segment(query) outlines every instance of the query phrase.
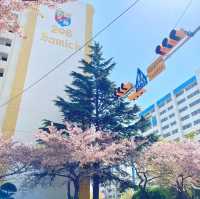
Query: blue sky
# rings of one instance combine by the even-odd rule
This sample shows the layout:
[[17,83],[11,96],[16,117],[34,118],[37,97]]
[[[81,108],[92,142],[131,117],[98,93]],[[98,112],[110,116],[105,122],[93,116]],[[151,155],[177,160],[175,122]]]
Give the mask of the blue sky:
[[[136,78],[136,71],[138,66],[145,72],[147,67],[156,57],[154,50],[156,46],[160,44],[163,38],[168,36],[169,32],[173,29],[178,19],[190,0],[141,0],[139,4],[119,20],[113,25],[97,39],[104,47],[104,55],[107,57],[113,57],[117,65],[114,70],[111,78],[119,84],[122,82],[130,81],[134,83]],[[200,61],[199,57],[200,51],[200,33],[199,33],[170,59],[166,62],[167,70],[148,85],[147,92],[137,103],[139,105],[144,108],[153,103],[158,99],[162,97],[174,88],[180,85],[184,81],[190,78],[200,67]],[[93,30],[94,28],[94,33],[98,31],[131,4],[135,0],[84,0],[84,1],[92,4],[95,10]],[[200,4],[200,0],[193,0],[192,5],[177,27],[180,27],[189,30],[194,30],[199,24],[200,14],[199,10]]]

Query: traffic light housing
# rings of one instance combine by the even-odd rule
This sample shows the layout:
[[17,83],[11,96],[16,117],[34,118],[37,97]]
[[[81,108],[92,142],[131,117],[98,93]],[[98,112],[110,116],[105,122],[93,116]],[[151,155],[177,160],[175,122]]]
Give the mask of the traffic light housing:
[[188,36],[187,32],[183,30],[182,29],[178,30],[173,29],[170,33],[169,38],[165,38],[162,42],[162,45],[158,45],[156,48],[155,52],[160,55],[163,56],[167,55],[178,43],[186,37]]
[[159,55],[164,56],[169,53],[171,49],[166,48],[161,45],[159,45],[158,47],[157,45],[155,52],[156,50],[156,54],[161,54]]
[[144,89],[142,89],[136,92],[131,93],[128,97],[128,99],[132,101],[132,100],[135,101],[136,100],[146,92],[146,90]]
[[187,34],[184,30],[177,30],[173,29],[170,33],[170,34],[169,38],[175,41],[179,42],[188,35]]
[[118,87],[114,94],[115,94],[115,96],[119,97],[123,97],[124,96],[133,88],[133,84],[129,82],[127,83],[123,83],[122,82],[121,87]]
[[171,49],[178,44],[178,41],[168,38],[165,38],[162,42],[162,46],[166,48]]

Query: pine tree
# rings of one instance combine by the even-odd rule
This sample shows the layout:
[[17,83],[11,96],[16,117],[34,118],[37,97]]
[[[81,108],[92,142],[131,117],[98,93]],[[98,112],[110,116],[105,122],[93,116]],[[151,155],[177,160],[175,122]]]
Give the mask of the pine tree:
[[90,127],[91,125],[95,125],[97,130],[116,132],[118,136],[123,137],[129,137],[136,134],[139,130],[143,130],[145,127],[144,119],[142,117],[139,121],[137,114],[140,110],[136,105],[132,105],[128,102],[124,100],[119,100],[114,96],[115,84],[108,78],[113,69],[115,65],[112,58],[107,60],[103,59],[102,48],[97,42],[92,46],[90,46],[91,54],[89,54],[89,62],[84,59],[80,61],[81,65],[79,68],[82,72],[76,72],[74,71],[70,74],[73,78],[72,84],[66,86],[65,91],[68,97],[67,100],[59,97],[55,101],[56,106],[58,106],[62,114],[63,114],[64,120],[74,122],[76,123],[84,129]]
[[[98,43],[94,43],[90,48],[89,61],[83,58],[80,62],[81,66],[78,68],[82,71],[78,72],[73,71],[71,75],[73,78],[72,84],[65,87],[65,90],[67,97],[66,99],[59,97],[55,100],[55,105],[59,108],[64,118],[63,119],[67,121],[74,122],[84,129],[88,128],[93,124],[97,130],[114,132],[117,136],[121,138],[134,136],[139,130],[143,130],[146,128],[147,124],[143,118],[138,119],[139,108],[135,105],[133,105],[125,100],[118,100],[114,95],[115,85],[109,78],[109,76],[116,64],[114,63],[112,58],[106,59],[103,57],[102,48]],[[99,190],[100,176],[93,176],[93,199],[99,199]],[[97,167],[99,165],[93,165]]]

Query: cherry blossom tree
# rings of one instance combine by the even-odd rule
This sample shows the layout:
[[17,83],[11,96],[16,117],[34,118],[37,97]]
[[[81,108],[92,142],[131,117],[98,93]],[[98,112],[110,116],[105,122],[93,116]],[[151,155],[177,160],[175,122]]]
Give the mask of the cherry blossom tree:
[[[74,199],[78,199],[79,195],[79,186],[81,180],[87,177],[91,177],[96,174],[103,176],[108,174],[112,166],[119,164],[127,159],[129,154],[134,153],[135,148],[135,144],[127,139],[121,140],[115,138],[111,133],[107,133],[99,131],[96,131],[95,127],[93,127],[84,131],[79,128],[75,125],[70,125],[66,122],[66,129],[57,130],[55,126],[50,126],[47,131],[43,130],[36,134],[36,138],[40,144],[35,149],[31,154],[32,160],[27,160],[30,161],[30,168],[28,178],[31,180],[35,179],[34,182],[38,182],[44,178],[48,178],[51,182],[57,177],[63,177],[64,179],[68,179],[74,183],[75,192]],[[98,164],[98,167],[95,165]]]
[[20,35],[21,33],[21,31],[19,21],[18,21],[16,13],[19,13],[23,11],[28,8],[35,9],[37,9],[39,5],[45,5],[51,7],[53,7],[57,5],[58,4],[65,3],[71,1],[77,1],[75,0],[0,0],[0,32],[10,31],[19,33]]
[[9,139],[0,138],[0,181],[7,179],[12,176],[21,174],[27,171],[28,166],[27,161],[28,157],[32,150],[31,148],[17,142],[14,142]]
[[[146,182],[156,183],[161,185],[174,187],[177,191],[177,199],[188,199],[189,197],[187,193],[187,189],[193,186],[199,184],[200,172],[200,143],[195,141],[187,140],[182,141],[178,142],[173,141],[169,142],[160,142],[156,143],[145,151],[137,160],[137,167],[139,168],[139,172],[143,173],[146,178]],[[151,179],[148,182],[147,179]]]

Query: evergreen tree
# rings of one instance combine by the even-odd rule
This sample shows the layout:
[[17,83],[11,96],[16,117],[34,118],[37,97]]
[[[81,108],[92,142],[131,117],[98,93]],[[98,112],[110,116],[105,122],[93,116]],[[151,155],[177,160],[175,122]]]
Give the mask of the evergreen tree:
[[[65,87],[65,90],[67,97],[66,99],[59,97],[55,100],[55,103],[61,111],[64,120],[74,122],[84,129],[88,128],[93,124],[97,130],[115,132],[118,138],[130,137],[135,135],[139,130],[143,130],[148,125],[143,118],[138,118],[139,107],[128,102],[123,99],[119,100],[114,96],[115,84],[108,78],[113,69],[115,65],[112,58],[106,59],[103,57],[102,48],[98,43],[94,43],[90,48],[89,61],[83,58],[80,62],[81,66],[79,66],[80,72],[73,71],[71,74],[73,78],[72,84]],[[95,175],[93,178],[93,199],[99,199],[99,190],[100,176]],[[98,164],[93,166],[98,167]]]
[[136,134],[139,130],[143,130],[146,126],[144,122],[144,118],[138,119],[137,113],[139,112],[139,108],[135,105],[132,105],[128,102],[124,100],[119,100],[114,96],[115,84],[108,78],[113,69],[115,65],[112,58],[107,60],[103,59],[102,48],[97,42],[92,46],[90,46],[91,52],[89,55],[89,62],[84,59],[80,61],[81,65],[79,68],[82,72],[77,72],[73,71],[71,74],[73,78],[72,84],[71,86],[67,85],[65,89],[68,98],[66,99],[59,97],[55,101],[56,106],[58,106],[62,114],[63,114],[64,120],[68,121],[75,122],[84,129],[90,127],[91,125],[95,125],[97,130],[116,132],[118,136],[123,137],[129,137]]

